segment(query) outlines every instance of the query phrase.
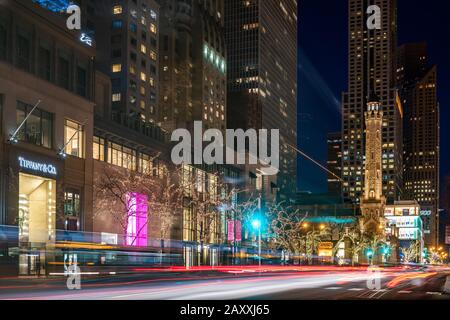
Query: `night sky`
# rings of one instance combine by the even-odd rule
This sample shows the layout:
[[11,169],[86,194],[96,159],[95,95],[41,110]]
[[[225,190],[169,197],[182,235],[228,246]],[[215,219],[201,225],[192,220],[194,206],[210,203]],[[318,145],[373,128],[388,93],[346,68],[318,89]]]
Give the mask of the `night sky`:
[[[301,149],[320,162],[326,165],[327,157],[327,146],[326,141],[327,133],[341,131],[341,93],[347,90],[347,44],[347,0],[299,0],[299,114],[298,118],[299,134],[299,144]],[[447,1],[437,0],[398,0],[398,45],[409,42],[428,42],[429,63],[438,65],[438,97],[441,113],[441,176],[450,175],[450,136],[448,130],[450,115],[450,24]],[[325,173],[306,160],[299,159],[299,190],[317,193],[325,193],[327,189]]]

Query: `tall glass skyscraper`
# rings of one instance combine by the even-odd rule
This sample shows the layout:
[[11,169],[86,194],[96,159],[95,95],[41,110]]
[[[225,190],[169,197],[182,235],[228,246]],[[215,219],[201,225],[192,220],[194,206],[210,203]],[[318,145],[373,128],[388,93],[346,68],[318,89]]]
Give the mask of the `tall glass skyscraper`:
[[297,159],[296,152],[288,145],[297,146],[297,0],[268,1],[264,0],[226,0],[225,5],[225,22],[227,49],[228,113],[228,127],[235,129],[263,128],[280,130],[280,170],[275,183],[281,197],[287,197],[292,193],[296,193]]

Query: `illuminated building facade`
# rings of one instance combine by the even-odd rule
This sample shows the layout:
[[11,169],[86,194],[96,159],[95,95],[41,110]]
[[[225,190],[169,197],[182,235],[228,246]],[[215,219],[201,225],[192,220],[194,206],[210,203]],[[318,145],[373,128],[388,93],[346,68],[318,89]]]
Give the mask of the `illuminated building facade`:
[[339,131],[339,133],[332,133],[328,134],[327,141],[328,150],[327,165],[328,170],[335,174],[335,176],[328,174],[327,180],[328,182],[328,194],[335,196],[342,196],[342,185],[341,181],[337,177],[341,177],[342,165],[342,135]]
[[[9,1],[0,3],[0,167],[0,225],[18,227],[18,242],[15,247],[43,249],[54,244],[58,235],[57,230],[74,231],[92,231],[92,155],[93,115],[94,106],[92,86],[94,82],[94,49],[79,41],[79,32],[67,30],[65,21],[60,14],[26,1]],[[30,258],[26,255],[19,255],[19,275],[41,275],[45,270],[35,268],[36,257]],[[40,257],[42,265],[50,256],[44,255]]]
[[[342,101],[343,115],[342,119],[343,137],[343,160],[342,177],[344,181],[343,186],[343,198],[357,202],[364,193],[364,154],[365,146],[364,127],[365,123],[364,114],[370,90],[374,89],[380,99],[384,117],[382,125],[382,155],[383,159],[382,170],[383,193],[389,202],[399,198],[402,186],[402,109],[395,87],[395,52],[397,45],[397,7],[396,0],[348,0],[349,14],[348,20],[349,30],[349,82],[348,91],[343,94]],[[381,10],[381,29],[368,30],[367,21],[369,16],[366,12],[369,5],[378,5]]]
[[213,128],[224,131],[226,127],[226,51],[224,33],[224,0],[202,0],[192,1],[170,0],[161,0],[160,43],[160,86],[159,109],[159,121],[162,127],[169,131],[179,128],[191,128],[194,121],[203,121],[205,129]]
[[[414,201],[395,201],[393,205],[386,205],[384,214],[387,222],[386,229],[386,233],[387,237],[394,236],[398,241],[399,248],[408,249],[412,246],[417,246],[416,257],[405,257],[403,253],[400,253],[400,258],[404,258],[402,262],[408,263],[413,262],[422,263],[423,258],[422,254],[424,247],[424,235],[423,222],[421,218],[421,208],[417,201],[413,200]],[[405,258],[411,259],[413,260],[405,260]]]
[[404,197],[408,199],[414,199],[418,201],[422,209],[422,217],[424,224],[425,240],[427,245],[437,246],[439,237],[439,169],[440,143],[439,106],[437,100],[437,67],[428,65],[427,43],[412,43],[403,45],[398,50],[398,60],[397,75],[400,92],[405,111],[404,124]]
[[275,180],[281,198],[287,198],[295,194],[296,190],[297,164],[297,153],[288,145],[297,146],[297,0],[267,1],[250,0],[246,1],[234,0],[226,0],[225,5],[225,23],[227,48],[228,116],[228,127],[234,129],[280,129],[280,172]]
[[134,0],[108,1],[100,0],[87,4],[88,29],[94,29],[96,39],[97,55],[96,59],[98,70],[107,75],[111,78],[112,88],[111,98],[112,104],[112,117],[119,122],[134,121],[140,120],[146,123],[155,123],[157,119],[159,66],[159,6],[155,0]]

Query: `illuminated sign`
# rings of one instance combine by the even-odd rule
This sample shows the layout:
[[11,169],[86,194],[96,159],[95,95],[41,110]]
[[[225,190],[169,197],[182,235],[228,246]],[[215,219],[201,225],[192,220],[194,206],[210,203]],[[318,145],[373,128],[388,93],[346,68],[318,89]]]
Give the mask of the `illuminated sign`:
[[386,207],[385,210],[385,216],[418,216],[419,214],[419,207],[417,206],[409,206],[397,207],[394,206],[390,207]]
[[420,210],[420,215],[423,216],[430,216],[432,215],[432,211],[430,210],[422,210],[421,212]]
[[19,157],[18,159],[20,168],[30,170],[36,171],[44,174],[57,176],[57,171],[56,167],[50,164],[41,163],[25,159],[23,157]]
[[128,222],[127,226],[126,245],[137,247],[147,246],[148,242],[148,196],[136,193],[129,193],[127,196]]
[[318,247],[318,255],[321,257],[332,257],[333,253],[333,243],[331,242],[322,242],[324,243],[320,243]]
[[418,228],[422,227],[422,222],[420,217],[418,216],[393,216],[387,218],[390,223],[396,225],[396,227],[405,228]]
[[420,236],[420,232],[419,228],[400,228],[399,231],[399,240],[419,240]]
[[91,37],[89,37],[86,33],[82,33],[80,37],[80,41],[83,43],[87,44],[88,46],[92,46],[92,41],[93,41]]
[[236,241],[238,242],[242,241],[242,225],[241,221],[237,220],[228,220],[228,241]]
[[118,243],[118,235],[116,234],[106,233],[102,232],[101,235],[101,243],[107,245],[117,245]]
[[34,3],[38,3],[41,7],[45,8],[53,12],[60,13],[65,12],[68,7],[69,7],[70,3],[70,1],[66,0],[33,0]]

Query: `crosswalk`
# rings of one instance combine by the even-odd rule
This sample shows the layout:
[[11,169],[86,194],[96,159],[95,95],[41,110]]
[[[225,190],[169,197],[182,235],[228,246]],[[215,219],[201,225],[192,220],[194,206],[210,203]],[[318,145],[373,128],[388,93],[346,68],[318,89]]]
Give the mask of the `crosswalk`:
[[334,287],[327,287],[322,289],[332,291],[351,292],[355,292],[353,293],[360,292],[355,298],[362,299],[379,299],[388,294],[398,294],[404,296],[416,294],[423,294],[431,296],[441,296],[444,294],[441,292],[436,292],[432,291],[426,292],[421,292],[409,290],[391,290],[387,289],[373,290],[369,290],[366,288],[355,287],[353,288],[333,286]]

